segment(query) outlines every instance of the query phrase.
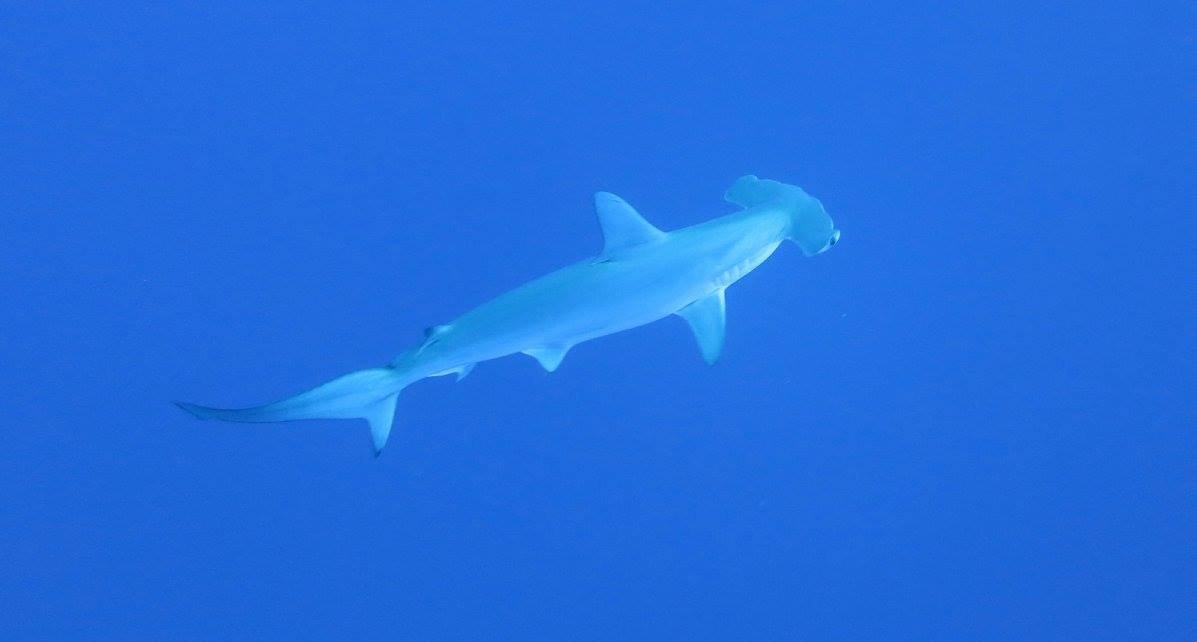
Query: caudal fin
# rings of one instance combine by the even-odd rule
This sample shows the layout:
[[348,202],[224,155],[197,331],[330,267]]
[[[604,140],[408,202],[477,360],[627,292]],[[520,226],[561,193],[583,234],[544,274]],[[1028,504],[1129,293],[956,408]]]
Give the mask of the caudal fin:
[[350,373],[301,394],[270,404],[255,407],[236,409],[211,408],[183,402],[175,402],[180,408],[201,419],[211,419],[234,422],[277,422],[307,419],[334,418],[363,418],[369,422],[376,457],[380,453],[388,438],[393,420],[397,396],[406,383],[400,372],[393,368],[375,368]]

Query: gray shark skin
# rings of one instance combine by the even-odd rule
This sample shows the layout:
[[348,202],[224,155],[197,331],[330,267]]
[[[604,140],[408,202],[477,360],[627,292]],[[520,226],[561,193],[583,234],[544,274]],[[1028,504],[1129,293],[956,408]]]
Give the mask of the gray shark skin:
[[724,290],[765,261],[785,239],[794,242],[807,257],[819,254],[837,243],[841,235],[819,201],[798,187],[749,175],[736,180],[724,197],[743,210],[703,223],[666,233],[654,227],[618,196],[602,191],[594,197],[605,246],[599,256],[564,267],[503,294],[448,323],[427,329],[422,344],[401,354],[385,367],[355,371],[288,399],[257,407],[237,409],[210,408],[181,402],[177,405],[200,418],[239,422],[272,422],[324,418],[365,418],[370,426],[376,457],[389,437],[398,393],[422,378],[455,374],[461,379],[479,362],[522,352],[535,358],[547,371],[554,371],[571,348],[582,342],[636,327],[676,314],[689,322],[703,357],[711,365],[719,358],[724,338]]

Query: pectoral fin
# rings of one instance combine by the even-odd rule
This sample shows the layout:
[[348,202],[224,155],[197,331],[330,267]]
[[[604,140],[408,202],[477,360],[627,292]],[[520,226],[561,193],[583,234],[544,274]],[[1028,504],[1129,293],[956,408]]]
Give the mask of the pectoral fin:
[[535,358],[546,371],[551,372],[555,371],[558,367],[566,354],[572,346],[564,347],[548,347],[528,349],[522,352]]
[[710,295],[695,301],[675,313],[682,317],[690,324],[704,360],[709,364],[713,364],[720,358],[725,334],[725,300],[724,289],[720,289]]

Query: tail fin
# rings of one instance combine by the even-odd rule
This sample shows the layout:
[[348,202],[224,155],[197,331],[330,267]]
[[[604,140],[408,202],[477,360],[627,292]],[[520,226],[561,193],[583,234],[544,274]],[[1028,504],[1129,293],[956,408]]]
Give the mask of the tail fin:
[[369,422],[375,455],[379,455],[389,436],[398,394],[408,383],[398,370],[389,367],[362,370],[345,375],[301,394],[267,405],[238,409],[210,408],[182,402],[175,402],[179,407],[201,419],[214,419],[233,422],[275,422],[323,418],[364,418]]

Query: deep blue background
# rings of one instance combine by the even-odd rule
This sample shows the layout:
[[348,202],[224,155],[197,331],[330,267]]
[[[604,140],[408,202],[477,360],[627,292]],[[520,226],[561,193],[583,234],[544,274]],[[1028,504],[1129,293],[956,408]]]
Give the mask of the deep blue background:
[[[0,437],[0,630],[26,635],[476,638],[1181,638],[1194,635],[1195,512],[1194,291],[1195,44],[1193,3],[1078,4],[980,9],[724,5],[703,10],[514,8],[32,8],[0,9]],[[523,356],[483,364],[460,385],[441,378],[405,391],[388,449],[375,461],[364,424],[349,421],[257,426],[199,423],[169,405],[179,398],[217,405],[253,404],[288,395],[347,371],[382,363],[418,340],[421,331],[532,277],[593,253],[601,245],[589,198],[599,188],[622,194],[663,229],[684,226],[730,211],[720,194],[744,172],[798,183],[825,202],[845,236],[833,252],[806,260],[790,245],[730,291],[726,351],[716,368],[704,366],[683,322],[675,318],[577,347],[551,376]]]

